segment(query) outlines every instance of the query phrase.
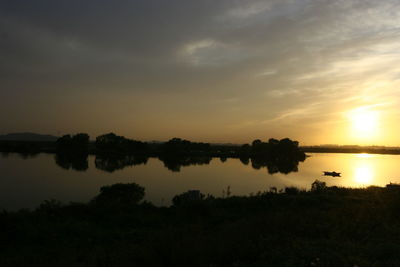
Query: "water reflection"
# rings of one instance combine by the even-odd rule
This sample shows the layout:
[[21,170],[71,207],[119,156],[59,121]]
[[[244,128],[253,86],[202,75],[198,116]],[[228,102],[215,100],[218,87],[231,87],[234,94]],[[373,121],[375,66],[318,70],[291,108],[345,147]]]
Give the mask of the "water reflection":
[[256,169],[267,168],[269,174],[273,174],[277,173],[288,174],[292,172],[297,172],[298,168],[299,160],[293,159],[276,159],[272,160],[263,158],[251,158],[251,163],[253,168]]
[[148,161],[148,157],[144,156],[132,155],[117,156],[119,155],[109,156],[101,155],[97,155],[95,159],[95,164],[96,168],[107,172],[114,172],[114,171],[123,169],[127,167],[132,166],[146,164]]
[[357,157],[360,158],[373,158],[374,156],[375,155],[365,153],[364,153],[357,154]]
[[[168,205],[168,200],[177,194],[194,189],[198,189],[204,192],[216,195],[221,195],[222,190],[230,186],[234,195],[245,195],[275,187],[279,190],[287,186],[295,186],[299,188],[310,189],[311,184],[317,179],[326,182],[328,186],[363,187],[371,185],[384,186],[390,183],[400,183],[400,174],[398,170],[400,155],[369,155],[322,153],[314,153],[303,163],[295,164],[291,163],[286,167],[280,162],[273,163],[261,160],[251,159],[247,157],[236,159],[229,158],[223,163],[220,159],[202,158],[162,158],[162,163],[158,158],[134,157],[110,158],[90,155],[86,157],[71,158],[67,155],[40,154],[35,157],[24,160],[22,155],[14,153],[6,154],[1,153],[0,161],[0,207],[10,207],[19,208],[36,206],[44,199],[56,198],[64,202],[75,201],[88,201],[100,187],[107,184],[136,182],[145,186],[148,191],[148,200],[159,205]],[[322,175],[324,170],[342,172],[342,177],[327,177]],[[64,169],[85,170],[78,172],[63,171]],[[127,168],[125,167],[142,164],[139,168]],[[185,167],[194,165],[203,165],[197,168]],[[298,169],[299,172],[283,173]],[[175,173],[184,168],[185,172]],[[275,172],[273,176],[268,172]]]
[[173,172],[180,172],[182,167],[194,165],[207,165],[211,163],[212,157],[202,156],[161,156],[160,155],[159,160],[163,162],[165,167],[169,170]]
[[[147,164],[149,157],[141,155],[105,155],[101,154],[95,156],[95,167],[100,170],[111,173],[118,170],[121,170],[127,167],[138,165]],[[287,174],[298,171],[299,160],[289,158],[281,159],[268,159],[261,157],[251,158],[243,157],[239,159],[242,164],[247,165],[251,162],[252,168],[258,170],[265,168],[267,169],[269,174],[273,174],[278,173]],[[209,165],[213,158],[209,156],[164,155],[157,158],[163,162],[165,168],[173,172],[180,172],[182,167],[185,167],[199,165]],[[56,164],[60,167],[67,170],[86,171],[89,167],[87,153],[58,153],[54,156]],[[224,163],[228,160],[225,157],[221,157],[219,162]],[[29,157],[24,154],[24,158]]]
[[[338,185],[346,187],[363,187],[373,185],[384,186],[388,183],[388,179],[394,179],[399,180],[397,176],[387,177],[388,172],[396,175],[397,170],[393,165],[395,158],[399,158],[399,156],[393,155],[388,155],[368,154],[364,153],[362,154],[313,154],[310,159],[313,159],[312,170],[313,172],[317,167],[320,171],[333,170],[341,173],[341,177],[331,178],[324,177],[325,181],[330,185]],[[308,168],[307,163],[301,167],[304,168]]]
[[360,165],[355,168],[354,178],[357,183],[363,185],[368,185],[372,184],[374,174],[370,165],[364,164],[366,165]]
[[[28,159],[32,159],[38,156],[40,154],[37,152],[24,152],[22,153],[16,153],[20,158],[25,160]],[[2,157],[7,158],[9,156],[9,152],[1,152]]]
[[[375,165],[377,165],[375,155],[367,154],[358,154],[354,155],[348,155],[349,158],[345,165],[338,162],[336,166],[325,169],[331,169],[340,168],[343,172],[342,183],[348,184],[365,186],[376,183],[375,178]],[[246,157],[238,158],[242,164],[246,165],[250,164],[253,169],[257,170],[266,169],[269,174],[289,174],[293,172],[298,172],[299,160],[291,158],[282,158],[268,159],[261,157],[250,158]],[[96,169],[111,173],[131,166],[147,164],[149,157],[145,156],[131,155],[110,156],[102,155],[97,155],[94,161]],[[173,172],[180,172],[182,167],[201,165],[208,165],[212,161],[212,157],[204,156],[168,156],[164,155],[157,158],[163,162],[165,168]],[[67,170],[87,171],[89,166],[87,153],[57,153],[54,157],[56,164],[60,167]],[[28,159],[36,157],[37,153],[19,153],[19,158]],[[223,157],[219,159],[222,164],[226,164],[227,158]],[[9,157],[7,153],[2,153],[3,158]]]
[[56,153],[54,158],[57,165],[62,168],[68,170],[70,169],[78,171],[85,171],[89,168],[88,159],[88,154],[84,153]]
[[[272,160],[261,157],[254,158],[240,158],[240,160],[244,165],[248,165],[251,160],[251,165],[254,169],[258,170],[262,168],[267,168],[269,174],[273,174],[277,173],[288,174],[292,172],[297,172],[298,168],[299,160],[289,158],[281,159],[276,159]],[[190,166],[195,165],[207,165],[211,163],[212,157],[204,156],[160,156],[159,160],[163,162],[165,167],[169,170],[175,172],[180,172],[182,167]],[[226,156],[220,158],[221,163],[225,163],[227,160]]]
[[374,170],[374,164],[376,164],[376,161],[373,161],[375,155],[365,153],[361,153],[356,155],[354,164],[352,165],[354,169],[354,173],[353,174],[354,180],[358,185],[365,186],[372,185],[374,182],[375,173]]

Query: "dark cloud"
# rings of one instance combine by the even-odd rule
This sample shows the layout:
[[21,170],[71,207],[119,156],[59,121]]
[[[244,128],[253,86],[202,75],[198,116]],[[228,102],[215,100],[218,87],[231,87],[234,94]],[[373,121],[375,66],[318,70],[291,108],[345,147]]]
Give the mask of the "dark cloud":
[[[144,119],[133,119],[133,124],[144,126],[146,116],[155,120],[154,124],[162,125],[155,114],[163,114],[169,118],[179,118],[183,121],[193,116],[200,125],[225,125],[215,136],[216,140],[230,129],[249,128],[245,131],[250,136],[269,128],[276,132],[293,132],[274,126],[284,122],[289,125],[310,118],[313,122],[328,104],[344,110],[351,108],[346,99],[356,99],[356,105],[368,105],[375,101],[385,103],[394,90],[399,70],[389,67],[398,59],[399,21],[399,3],[394,0],[381,1],[363,0],[272,0],[268,1],[210,0],[168,0],[108,1],[104,0],[70,1],[42,1],[2,0],[0,4],[0,97],[8,101],[2,108],[3,114],[16,109],[14,103],[19,103],[14,117],[22,123],[6,122],[10,131],[22,126],[28,113],[48,122],[45,128],[54,132],[62,126],[51,123],[44,111],[35,113],[35,106],[47,101],[55,104],[47,109],[62,104],[78,113],[93,110],[103,111],[97,107],[108,99],[118,105],[121,98],[130,99],[135,108],[124,102],[125,108],[114,108],[122,112],[134,112]],[[383,94],[370,100],[373,79],[386,84]],[[120,129],[131,134],[126,120],[120,119]],[[67,120],[69,128],[83,123]],[[56,114],[65,119],[68,113],[58,110]],[[86,129],[97,134],[98,128],[93,126]],[[17,102],[20,96],[26,97],[26,103]],[[337,111],[329,112],[331,117],[337,116]],[[143,129],[142,136],[151,135]],[[156,105],[150,109],[145,103]],[[193,123],[188,121],[188,127],[193,127]],[[183,126],[176,130],[177,136]],[[147,125],[148,129],[158,128]],[[2,114],[4,120],[10,121]]]

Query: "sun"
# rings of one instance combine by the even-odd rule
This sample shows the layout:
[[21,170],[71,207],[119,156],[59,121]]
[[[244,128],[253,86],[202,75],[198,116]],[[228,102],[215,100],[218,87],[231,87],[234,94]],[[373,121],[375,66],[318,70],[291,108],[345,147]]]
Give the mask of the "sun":
[[351,132],[354,137],[360,139],[371,139],[376,138],[379,134],[379,112],[377,111],[367,109],[367,108],[362,107],[353,110],[349,112],[349,118],[351,126]]

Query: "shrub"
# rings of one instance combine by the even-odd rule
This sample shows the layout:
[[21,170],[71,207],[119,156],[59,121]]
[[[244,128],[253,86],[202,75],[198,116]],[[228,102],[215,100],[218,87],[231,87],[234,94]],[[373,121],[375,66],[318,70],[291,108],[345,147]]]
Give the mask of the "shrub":
[[186,192],[175,196],[172,201],[175,206],[181,205],[185,203],[200,201],[204,199],[205,195],[203,194],[198,190],[190,190]]
[[63,206],[61,202],[57,200],[51,199],[52,200],[47,200],[43,201],[40,205],[36,210],[38,212],[44,214],[50,215],[54,215],[58,214],[60,210]]
[[118,183],[110,186],[105,186],[101,187],[99,195],[95,197],[92,201],[93,204],[102,206],[106,206],[113,205],[121,206],[135,205],[144,198],[145,194],[145,189],[139,185],[135,183],[131,183],[127,184]]
[[320,192],[325,191],[327,187],[325,182],[319,181],[318,179],[316,180],[312,183],[311,191],[314,192]]
[[294,195],[299,193],[300,191],[298,188],[294,187],[285,187],[285,193],[288,194]]

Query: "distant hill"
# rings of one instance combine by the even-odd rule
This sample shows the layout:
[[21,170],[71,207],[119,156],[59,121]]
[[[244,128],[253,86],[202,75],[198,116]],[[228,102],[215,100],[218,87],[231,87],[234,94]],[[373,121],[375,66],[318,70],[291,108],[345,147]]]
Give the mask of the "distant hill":
[[59,138],[58,137],[50,135],[46,135],[33,133],[26,132],[24,133],[13,133],[2,135],[0,135],[0,140],[5,141],[5,140],[10,141],[55,141]]

